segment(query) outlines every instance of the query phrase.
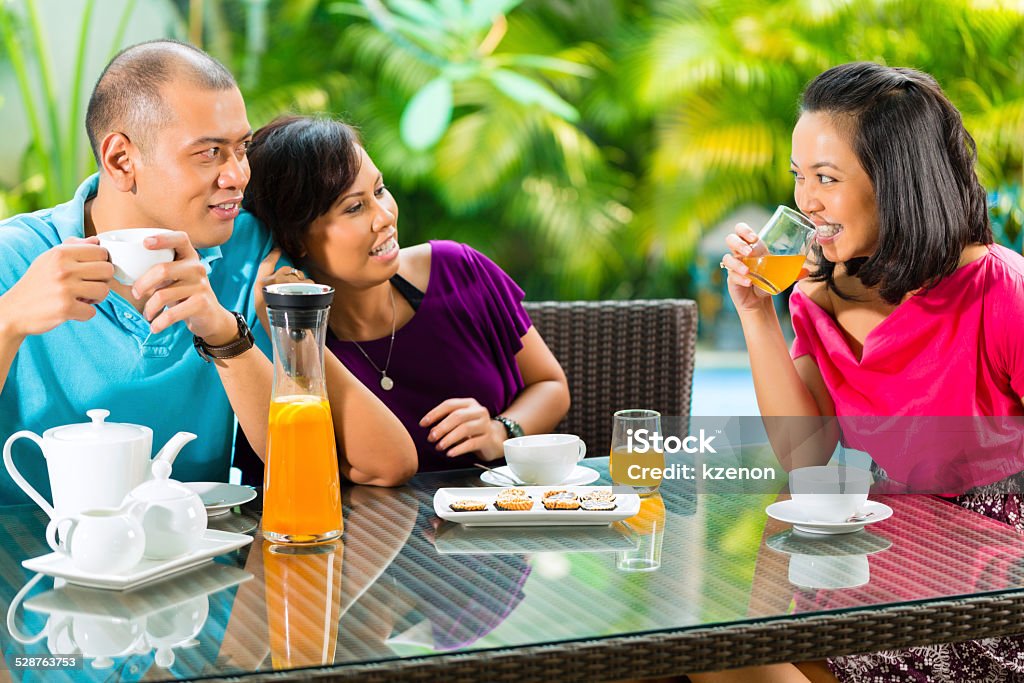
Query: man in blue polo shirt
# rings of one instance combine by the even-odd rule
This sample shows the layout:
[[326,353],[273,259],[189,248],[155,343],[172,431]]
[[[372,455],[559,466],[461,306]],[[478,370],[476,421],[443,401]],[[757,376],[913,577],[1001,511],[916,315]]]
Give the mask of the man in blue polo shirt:
[[[245,432],[263,444],[272,370],[266,355],[251,346],[233,310],[249,325],[255,322],[251,293],[259,264],[271,249],[268,237],[255,231],[233,232],[233,224],[249,174],[245,153],[251,131],[240,92],[227,69],[204,53],[186,45],[163,41],[131,47],[112,61],[99,80],[89,103],[86,126],[101,172],[85,180],[69,203],[3,222],[0,235],[0,439],[21,428],[39,432],[54,426],[85,421],[86,409],[108,408],[111,420],[152,426],[156,448],[177,431],[192,431],[200,437],[175,460],[176,478],[226,482],[230,461],[233,407]],[[175,261],[151,269],[130,287],[114,280],[112,267],[96,236],[104,231],[134,227],[161,227],[176,230],[148,246],[175,249]],[[49,487],[45,464],[36,446],[23,439],[14,445],[15,463],[31,484],[47,498]],[[193,334],[215,351],[239,342],[223,359],[207,364],[193,349]],[[28,500],[5,472],[0,473],[0,503],[14,503]]]
[[[253,223],[233,230],[249,175],[246,152],[252,134],[242,96],[228,70],[197,48],[172,41],[155,41],[127,48],[112,60],[98,81],[89,103],[86,125],[100,172],[84,181],[71,201],[51,209],[11,218],[0,225],[0,443],[19,428],[40,433],[49,427],[86,421],[86,409],[110,409],[110,421],[150,425],[157,449],[176,431],[193,431],[199,439],[182,450],[174,464],[175,479],[226,482],[233,439],[233,413],[258,454],[264,451],[272,376],[271,362],[254,343],[248,327],[257,330],[253,287],[274,268],[269,235]],[[96,235],[113,229],[163,227],[174,231],[145,241],[145,247],[174,249],[175,261],[155,266],[129,287],[113,279],[113,268]],[[379,426],[385,439],[401,424],[374,398],[361,393],[347,377],[337,411],[355,411],[361,428]],[[44,460],[32,442],[20,439],[12,451],[19,471],[47,498],[50,489]],[[364,453],[358,481],[395,485],[409,474],[401,468],[386,470],[394,462]],[[5,470],[0,470],[0,505],[29,501]]]

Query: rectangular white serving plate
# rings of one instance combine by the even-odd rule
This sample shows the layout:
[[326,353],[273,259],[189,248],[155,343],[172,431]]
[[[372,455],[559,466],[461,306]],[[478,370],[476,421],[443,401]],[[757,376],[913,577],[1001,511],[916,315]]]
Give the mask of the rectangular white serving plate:
[[180,557],[167,560],[155,560],[143,559],[134,567],[122,573],[114,574],[98,574],[81,571],[75,567],[68,556],[55,552],[26,560],[21,563],[26,569],[66,580],[78,585],[111,590],[128,590],[153,581],[159,580],[200,564],[220,555],[240,548],[252,542],[253,536],[207,529],[198,547],[192,552]]
[[[534,501],[533,509],[524,511],[507,511],[495,509],[493,503],[503,489],[478,487],[474,488],[441,488],[434,495],[434,511],[440,518],[468,526],[602,526],[634,516],[639,512],[640,504],[639,496],[633,493],[616,493],[615,509],[607,511],[568,510],[546,510],[540,502],[545,491],[556,489],[570,490],[581,496],[598,489],[611,490],[609,486],[528,486],[522,487]],[[460,499],[475,499],[488,503],[488,509],[476,512],[457,512],[450,509],[450,503]]]

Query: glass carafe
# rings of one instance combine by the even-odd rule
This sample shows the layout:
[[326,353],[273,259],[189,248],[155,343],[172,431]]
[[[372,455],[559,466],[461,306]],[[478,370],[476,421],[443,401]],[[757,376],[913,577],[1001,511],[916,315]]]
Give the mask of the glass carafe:
[[334,293],[333,288],[309,283],[287,283],[265,286],[264,291],[273,343],[274,371],[265,462],[263,525],[263,537],[275,543],[319,543],[338,538],[343,533],[343,524],[339,474],[332,417],[326,389],[324,362],[325,335],[329,309]]

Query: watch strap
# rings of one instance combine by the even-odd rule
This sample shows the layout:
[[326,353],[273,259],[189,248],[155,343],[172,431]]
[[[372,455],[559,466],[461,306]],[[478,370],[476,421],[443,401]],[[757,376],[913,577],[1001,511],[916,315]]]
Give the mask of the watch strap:
[[524,436],[524,432],[521,426],[515,421],[503,415],[496,415],[493,419],[503,425],[506,431],[507,438],[514,438]]
[[214,359],[230,359],[238,356],[252,348],[255,343],[250,329],[243,316],[236,312],[232,312],[238,326],[238,338],[228,344],[220,346],[211,346],[198,336],[193,336],[193,345],[200,357],[206,362],[210,362]]

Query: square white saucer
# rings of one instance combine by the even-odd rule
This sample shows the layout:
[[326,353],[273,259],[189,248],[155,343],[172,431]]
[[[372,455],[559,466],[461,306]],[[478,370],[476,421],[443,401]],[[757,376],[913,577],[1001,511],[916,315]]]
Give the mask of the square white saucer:
[[64,579],[71,583],[96,588],[112,590],[128,590],[150,582],[155,581],[200,564],[220,555],[248,545],[253,540],[252,536],[208,529],[199,545],[194,551],[183,556],[167,560],[156,560],[144,559],[131,569],[117,574],[101,574],[84,572],[76,568],[67,555],[55,552],[22,561],[22,566],[32,571]]

